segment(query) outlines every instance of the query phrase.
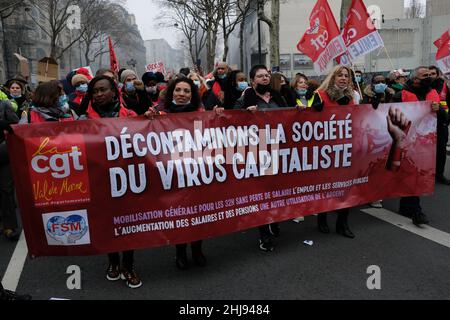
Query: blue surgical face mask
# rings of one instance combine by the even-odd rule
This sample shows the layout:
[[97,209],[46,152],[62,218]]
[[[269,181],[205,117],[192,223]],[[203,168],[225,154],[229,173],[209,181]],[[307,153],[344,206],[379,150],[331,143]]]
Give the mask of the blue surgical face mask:
[[218,78],[222,80],[226,79],[227,77],[227,75],[225,74],[223,75],[218,75]]
[[59,95],[58,106],[58,107],[62,109],[64,108],[68,101],[68,99],[66,95],[65,94],[60,96]]
[[305,96],[307,93],[307,89],[297,89],[296,92],[299,96]]
[[88,90],[88,84],[82,84],[77,87],[76,88],[77,91],[82,93],[86,93]]
[[238,82],[237,85],[237,90],[242,91],[246,90],[249,86],[248,82],[244,81],[240,82]]
[[135,91],[135,87],[133,82],[127,82],[125,85],[125,90],[128,92],[133,92]]
[[10,94],[12,98],[17,99],[18,99],[22,97],[22,94],[14,95],[16,94]]
[[375,92],[380,94],[385,92],[386,88],[387,90],[387,85],[384,83],[379,83],[374,86],[374,90]]
[[355,76],[356,82],[360,83],[362,81],[362,77],[360,76]]

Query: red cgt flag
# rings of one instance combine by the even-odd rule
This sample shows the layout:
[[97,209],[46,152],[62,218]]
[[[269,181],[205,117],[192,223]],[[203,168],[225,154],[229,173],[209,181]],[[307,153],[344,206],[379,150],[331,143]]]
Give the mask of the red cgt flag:
[[109,37],[109,41],[110,59],[110,64],[111,70],[118,74],[119,70],[119,63],[115,52],[114,49],[111,37]]
[[450,38],[450,26],[442,35],[439,39],[434,42],[434,44],[439,50],[443,44]]
[[298,44],[297,49],[312,59],[315,69],[318,74],[324,74],[330,69],[332,60],[346,52],[345,44],[339,31],[339,29],[335,19],[327,1],[328,0],[318,0],[310,16],[310,26]]
[[359,58],[375,50],[384,46],[383,40],[373,24],[366,7],[362,0],[352,0],[347,16],[342,34],[347,50],[347,54],[342,57],[342,64],[349,64]]
[[444,74],[450,73],[450,36],[449,31],[450,33],[450,27],[447,32],[437,41],[435,43],[439,41],[440,42],[440,46],[436,55],[436,60],[437,66],[441,69]]

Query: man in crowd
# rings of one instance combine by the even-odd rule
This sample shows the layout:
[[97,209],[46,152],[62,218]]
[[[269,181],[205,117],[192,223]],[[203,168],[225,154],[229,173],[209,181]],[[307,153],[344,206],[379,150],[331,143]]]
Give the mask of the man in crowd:
[[449,113],[448,104],[450,99],[450,95],[448,93],[449,89],[449,85],[444,78],[441,71],[436,66],[430,66],[429,68],[431,77],[433,81],[431,87],[436,90],[440,97],[440,108],[437,114],[438,121],[437,122],[437,148],[436,171],[436,182],[446,185],[450,185],[450,180],[444,176],[445,167],[447,156],[447,152],[449,117]]
[[[422,66],[415,69],[413,74],[411,76],[411,80],[403,86],[403,90],[396,93],[393,99],[394,102],[406,102],[427,101],[431,101],[431,109],[436,112],[440,109],[440,98],[436,90],[431,87],[433,81],[430,75],[430,70],[426,67]],[[399,213],[404,216],[411,217],[414,224],[418,226],[429,223],[428,217],[424,214],[420,205],[420,197],[407,197],[401,199]]]

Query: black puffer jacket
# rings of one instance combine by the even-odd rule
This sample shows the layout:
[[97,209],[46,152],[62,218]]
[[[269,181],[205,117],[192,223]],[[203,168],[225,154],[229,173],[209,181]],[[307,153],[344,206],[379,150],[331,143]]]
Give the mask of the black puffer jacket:
[[0,101],[0,165],[4,165],[9,163],[7,148],[5,140],[3,131],[9,129],[9,125],[18,123],[19,119],[17,115],[12,108],[9,101]]

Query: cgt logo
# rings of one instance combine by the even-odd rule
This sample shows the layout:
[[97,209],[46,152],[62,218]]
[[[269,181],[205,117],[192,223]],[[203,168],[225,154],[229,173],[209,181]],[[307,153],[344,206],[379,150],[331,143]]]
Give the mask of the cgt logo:
[[83,135],[61,135],[54,137],[43,137],[26,139],[26,145],[27,155],[29,162],[29,172],[33,189],[35,204],[37,206],[48,206],[90,202],[89,174],[88,171],[86,149]]
[[89,227],[87,214],[87,210],[82,210],[78,211],[74,211],[57,213],[52,213],[43,215],[43,221],[47,239],[48,245],[67,246],[82,245],[90,243]]
[[61,151],[56,147],[48,147],[50,140],[48,137],[43,140],[38,149],[32,157],[31,166],[34,171],[40,174],[50,172],[53,177],[59,179],[67,178],[71,173],[71,168],[76,171],[81,171],[85,168],[80,163],[80,158],[82,155],[77,146],[72,146],[68,151]]

